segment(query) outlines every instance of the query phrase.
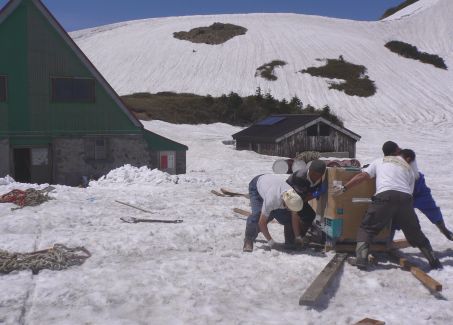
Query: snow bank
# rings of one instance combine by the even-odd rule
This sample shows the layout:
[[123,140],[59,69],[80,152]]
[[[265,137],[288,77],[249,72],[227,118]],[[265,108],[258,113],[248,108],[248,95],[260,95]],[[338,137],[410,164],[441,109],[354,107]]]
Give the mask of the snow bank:
[[90,187],[105,186],[116,184],[138,184],[155,185],[172,183],[176,184],[178,181],[178,177],[169,174],[156,169],[151,170],[145,166],[139,168],[132,166],[129,164],[111,171],[106,175],[102,177],[97,181],[91,181],[89,184]]
[[6,177],[2,178],[0,178],[0,186],[4,185],[8,185],[16,182],[15,181],[12,177],[11,178],[8,174]]

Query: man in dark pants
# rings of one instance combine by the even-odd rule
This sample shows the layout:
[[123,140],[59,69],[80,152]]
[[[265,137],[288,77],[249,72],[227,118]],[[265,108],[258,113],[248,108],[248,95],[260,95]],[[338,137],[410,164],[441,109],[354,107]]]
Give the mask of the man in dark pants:
[[[412,164],[416,178],[413,196],[414,202],[414,208],[419,210],[434,224],[435,224],[442,234],[449,240],[453,241],[453,234],[446,226],[441,210],[437,205],[431,193],[431,189],[427,186],[424,175],[418,171],[416,164]],[[382,149],[385,156],[397,156],[401,150],[399,146],[394,141],[386,141],[383,145]],[[395,230],[399,226],[395,224]]]
[[401,151],[400,156],[389,156],[375,160],[370,166],[364,169],[362,173],[356,175],[348,182],[344,185],[335,185],[333,191],[333,195],[340,195],[349,189],[367,179],[376,178],[376,192],[371,205],[368,209],[357,234],[356,258],[352,262],[360,269],[367,269],[368,261],[369,248],[373,238],[386,226],[392,221],[398,223],[402,229],[409,243],[414,247],[418,247],[429,262],[431,268],[438,269],[442,268],[440,261],[436,258],[429,241],[421,230],[418,218],[414,211],[412,195],[415,181],[415,176],[410,164],[415,158],[415,153],[411,150],[406,149]]
[[299,220],[301,217],[301,211],[303,211],[303,202],[301,198],[286,182],[280,175],[269,174],[256,176],[249,184],[249,191],[252,213],[247,219],[243,252],[253,252],[253,244],[259,232],[262,232],[267,241],[270,248],[274,247],[277,244],[270,235],[267,224],[274,218],[281,224],[294,224],[294,234],[297,238],[300,234]]
[[[299,195],[305,203],[313,199],[318,199],[322,193],[321,182],[327,168],[325,162],[320,160],[315,160],[308,164],[308,168],[297,171],[288,178],[287,182]],[[304,204],[304,208],[301,212],[302,216],[300,224],[300,236],[295,238],[294,238],[293,233],[292,224],[285,225],[285,244],[294,244],[295,241],[298,244],[302,244],[304,240],[303,238],[310,228],[316,216],[316,214],[309,204]]]

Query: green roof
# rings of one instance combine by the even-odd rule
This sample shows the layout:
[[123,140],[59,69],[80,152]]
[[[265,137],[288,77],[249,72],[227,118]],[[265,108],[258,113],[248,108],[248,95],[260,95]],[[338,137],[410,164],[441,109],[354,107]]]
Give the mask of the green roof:
[[143,130],[144,134],[144,137],[148,144],[152,151],[187,151],[188,147],[184,145],[169,139],[147,130]]

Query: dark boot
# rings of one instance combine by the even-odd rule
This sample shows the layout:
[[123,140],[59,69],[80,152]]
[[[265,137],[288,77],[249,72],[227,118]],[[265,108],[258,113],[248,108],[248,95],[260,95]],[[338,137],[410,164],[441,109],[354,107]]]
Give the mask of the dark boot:
[[428,261],[431,268],[432,269],[442,269],[443,267],[441,263],[437,257],[436,257],[434,252],[430,244],[429,243],[425,246],[423,246],[419,247],[420,250],[425,257]]
[[446,226],[444,221],[442,220],[438,222],[437,221],[436,225],[440,231],[444,234],[446,238],[452,241],[453,241],[453,234]]
[[253,240],[249,239],[246,238],[244,241],[243,252],[253,252]]
[[356,258],[355,265],[360,269],[367,269],[368,265],[369,248],[369,244],[365,242],[357,242],[356,251]]

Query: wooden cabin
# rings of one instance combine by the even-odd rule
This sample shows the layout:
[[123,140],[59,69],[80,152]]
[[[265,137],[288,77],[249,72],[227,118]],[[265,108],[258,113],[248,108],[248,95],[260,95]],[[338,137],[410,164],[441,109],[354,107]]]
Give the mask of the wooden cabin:
[[126,164],[141,167],[157,168],[173,174],[181,174],[186,172],[186,146],[147,130],[143,126],[126,107],[117,94],[43,4],[40,0],[10,0],[0,12],[0,177],[10,174],[17,181],[27,183],[49,183],[69,185],[79,185],[84,177],[98,177]]
[[268,117],[237,133],[232,136],[236,143],[236,150],[250,150],[261,154],[293,158],[298,154],[307,151],[316,151],[322,153],[326,156],[334,156],[348,158],[355,158],[356,154],[356,143],[361,137],[353,132],[343,127],[337,125],[318,115],[314,115],[297,114],[295,115],[273,115]]

